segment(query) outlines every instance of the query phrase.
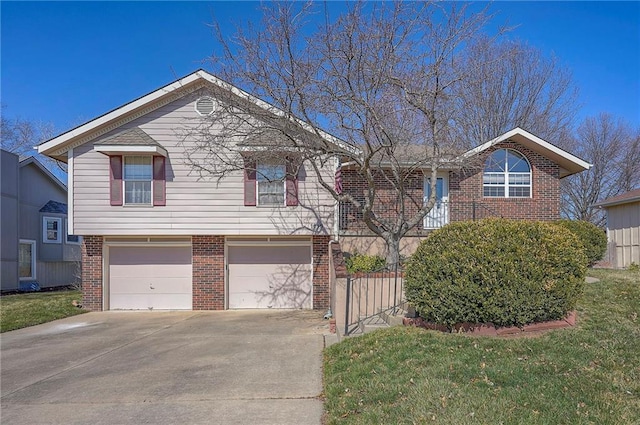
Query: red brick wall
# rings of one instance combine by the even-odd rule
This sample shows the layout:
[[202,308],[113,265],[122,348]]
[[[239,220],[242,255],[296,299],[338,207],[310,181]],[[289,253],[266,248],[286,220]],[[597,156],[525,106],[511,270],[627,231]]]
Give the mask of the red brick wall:
[[224,236],[192,236],[192,260],[193,310],[223,310],[225,301],[224,245]]
[[[449,186],[450,208],[450,221],[470,220],[474,218],[474,202],[475,204],[475,218],[500,217],[515,219],[546,220],[554,220],[559,218],[560,194],[559,168],[557,164],[539,154],[513,142],[505,142],[488,149],[477,157],[476,166],[457,172],[451,172]],[[532,198],[489,198],[483,196],[483,169],[485,160],[494,150],[508,148],[516,150],[527,158],[532,168]]]
[[103,240],[102,236],[84,236],[82,247],[82,304],[84,308],[93,311],[99,311],[103,310],[103,254]]
[[330,281],[329,258],[329,246],[330,236],[313,236],[313,308],[317,310],[321,310],[329,308],[330,302]]

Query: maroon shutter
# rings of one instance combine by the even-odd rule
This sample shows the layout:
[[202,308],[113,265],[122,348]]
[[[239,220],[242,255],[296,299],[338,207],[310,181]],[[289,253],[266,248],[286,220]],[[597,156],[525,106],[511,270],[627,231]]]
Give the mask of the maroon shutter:
[[123,205],[123,185],[122,180],[123,164],[123,160],[122,156],[110,156],[110,204],[113,206],[119,206]]
[[162,156],[153,156],[153,206],[166,206],[166,181],[165,162],[166,158]]
[[244,206],[256,206],[256,161],[249,158],[244,158]]
[[286,165],[286,206],[298,206],[298,187],[297,170],[297,166],[291,158],[287,158]]

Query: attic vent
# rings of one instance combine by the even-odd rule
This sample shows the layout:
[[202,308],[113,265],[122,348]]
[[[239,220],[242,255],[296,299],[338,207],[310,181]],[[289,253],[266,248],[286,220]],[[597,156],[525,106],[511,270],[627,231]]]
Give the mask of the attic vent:
[[206,96],[207,97],[202,97],[197,100],[195,104],[195,110],[202,116],[206,116],[211,115],[214,111],[214,99],[210,97]]

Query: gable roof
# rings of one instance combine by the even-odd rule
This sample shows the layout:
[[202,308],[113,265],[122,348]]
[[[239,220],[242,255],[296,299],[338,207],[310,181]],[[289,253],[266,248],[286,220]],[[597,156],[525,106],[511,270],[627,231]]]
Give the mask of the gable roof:
[[67,214],[67,205],[68,204],[52,200],[49,200],[38,212],[48,213],[63,214]]
[[544,156],[557,163],[560,167],[560,178],[562,178],[590,169],[593,165],[585,161],[554,145],[518,127],[516,127],[500,136],[466,152],[463,156],[468,157],[478,154],[497,144],[507,141],[512,141],[522,145]]
[[[66,162],[67,158],[66,153],[69,149],[79,145],[117,128],[122,125],[180,98],[193,91],[207,84],[223,89],[246,101],[250,102],[276,116],[287,117],[285,112],[270,104],[228,83],[203,70],[200,69],[173,82],[110,111],[98,117],[38,145],[38,152]],[[325,132],[320,132],[320,136],[329,142],[348,150],[358,149]],[[296,118],[290,119],[303,129],[313,133],[311,126]]]
[[612,197],[608,198],[597,203],[592,206],[599,207],[603,207],[605,208],[613,206],[618,205],[640,201],[640,188]]
[[67,186],[61,181],[43,165],[38,161],[35,157],[31,156],[19,162],[19,169],[29,165],[34,165],[47,177],[56,185],[60,187],[64,192],[67,192]]

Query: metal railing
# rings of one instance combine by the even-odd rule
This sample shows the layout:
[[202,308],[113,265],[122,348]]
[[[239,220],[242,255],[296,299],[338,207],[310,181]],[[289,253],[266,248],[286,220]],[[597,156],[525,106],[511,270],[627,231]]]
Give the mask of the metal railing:
[[[476,201],[463,201],[454,203],[447,201],[438,201],[430,212],[425,217],[423,223],[423,229],[436,229],[442,227],[450,222],[452,211],[456,221],[467,220],[478,220],[483,218],[496,217],[503,218],[503,215],[484,202]],[[339,232],[360,231],[368,232],[368,229],[362,219],[362,212],[348,202],[344,201],[339,204]],[[375,214],[383,220],[387,218],[391,220],[395,219],[397,214],[396,207],[392,205],[379,205],[374,208]]]
[[401,264],[394,264],[377,271],[366,273],[356,273],[347,277],[346,286],[346,309],[345,314],[344,337],[364,328],[363,325],[380,324],[385,323],[384,315],[395,315],[400,311],[400,307],[404,302],[404,279]]

